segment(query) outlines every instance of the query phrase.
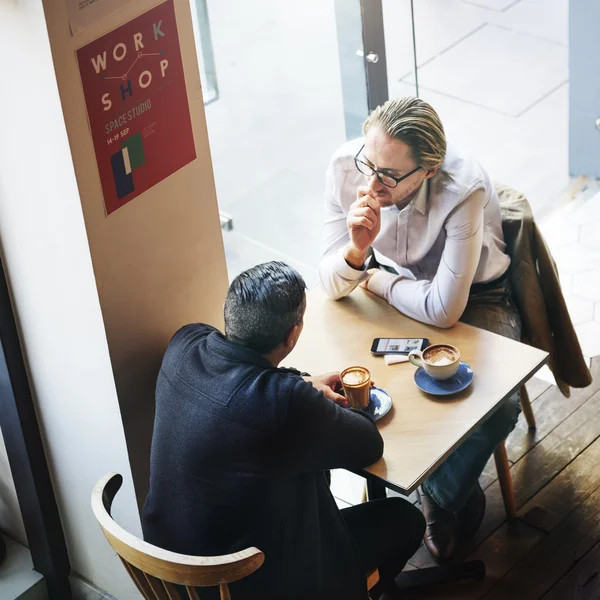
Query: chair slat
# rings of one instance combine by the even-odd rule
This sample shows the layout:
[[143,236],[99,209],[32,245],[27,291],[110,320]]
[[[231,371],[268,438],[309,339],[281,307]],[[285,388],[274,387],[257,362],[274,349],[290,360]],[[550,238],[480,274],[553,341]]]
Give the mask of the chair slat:
[[169,582],[165,581],[162,581],[163,585],[168,595],[169,599],[170,600],[182,600],[181,596],[175,585]]
[[186,589],[188,593],[189,599],[190,600],[200,600],[199,596],[195,588],[193,587],[186,586]]
[[139,589],[146,600],[156,600],[152,589],[148,583],[143,572],[134,566],[127,563],[129,573]]
[[132,580],[136,586],[141,595],[144,596],[144,593],[142,589],[137,582],[131,570],[129,565],[121,556],[117,555],[121,561],[129,575]]
[[367,573],[367,589],[370,590],[379,582],[379,572],[377,568],[376,568],[371,571]]
[[148,600],[148,599],[143,589],[138,582],[133,572],[132,568],[123,558],[119,556],[119,558],[127,571],[130,577],[133,581],[141,595]]
[[224,584],[220,584],[219,589],[220,587],[220,599],[223,600],[231,600],[231,597],[228,586],[226,583],[222,583]]
[[154,594],[155,600],[170,600],[161,580],[148,574],[149,573],[144,573],[147,582]]

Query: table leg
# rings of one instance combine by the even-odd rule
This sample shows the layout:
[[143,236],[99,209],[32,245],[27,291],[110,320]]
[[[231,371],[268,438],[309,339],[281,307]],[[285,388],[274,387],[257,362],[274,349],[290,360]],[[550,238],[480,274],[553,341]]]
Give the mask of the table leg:
[[[405,589],[424,586],[427,587],[434,585],[444,584],[467,579],[475,579],[480,580],[485,577],[485,564],[481,561],[471,561],[465,563],[454,565],[446,565],[413,571],[400,573],[395,580],[395,591],[389,590],[390,595],[395,598],[394,593],[399,594]],[[386,491],[386,487],[381,481],[368,477],[366,480],[367,496],[369,500],[383,499],[387,497]]]
[[508,461],[505,442],[502,442],[495,451],[494,455],[499,482],[507,516],[511,519],[516,516],[516,507],[512,479],[510,471],[510,465]]
[[366,479],[367,491],[367,498],[369,501],[379,499],[384,499],[387,497],[385,485],[382,482],[369,478]]

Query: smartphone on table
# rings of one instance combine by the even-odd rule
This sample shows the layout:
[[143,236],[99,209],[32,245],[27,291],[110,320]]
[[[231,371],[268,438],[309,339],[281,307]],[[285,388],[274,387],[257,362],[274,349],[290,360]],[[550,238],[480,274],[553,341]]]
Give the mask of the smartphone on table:
[[429,340],[425,338],[375,338],[372,343],[371,352],[374,355],[398,354],[407,355],[414,350],[424,350],[429,344]]

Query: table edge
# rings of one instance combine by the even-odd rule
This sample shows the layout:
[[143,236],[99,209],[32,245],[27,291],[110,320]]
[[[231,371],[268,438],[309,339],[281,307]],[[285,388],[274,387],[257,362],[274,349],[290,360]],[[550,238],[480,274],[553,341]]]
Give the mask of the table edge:
[[406,488],[384,478],[371,473],[369,470],[373,465],[362,469],[350,470],[357,475],[383,483],[386,487],[403,495],[408,496],[448,458],[452,452],[456,449],[484,422],[488,419],[499,409],[502,404],[528,381],[548,362],[550,356],[548,352],[538,349],[546,354],[533,369],[526,375],[493,407],[484,415],[460,438],[445,451],[437,461],[420,475]]

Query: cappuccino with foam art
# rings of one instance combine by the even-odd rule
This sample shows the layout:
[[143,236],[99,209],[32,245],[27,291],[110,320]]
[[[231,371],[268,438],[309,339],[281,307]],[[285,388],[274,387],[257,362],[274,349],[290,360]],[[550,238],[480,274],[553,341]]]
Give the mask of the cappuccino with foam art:
[[456,347],[448,344],[436,344],[429,347],[422,351],[414,351],[409,354],[409,360],[415,365],[423,368],[428,375],[437,380],[442,381],[453,377],[456,373],[460,364],[460,353]]
[[435,345],[422,352],[423,361],[424,360],[433,365],[438,365],[440,366],[453,364],[459,356],[458,352],[454,347],[445,345]]
[[370,402],[371,377],[370,372],[366,368],[359,366],[354,366],[348,368],[341,372],[340,377],[344,392],[350,406],[354,408],[365,408]]
[[359,368],[351,368],[345,371],[342,378],[343,383],[350,385],[359,385],[363,383],[368,379],[368,375],[363,368],[357,367]]

